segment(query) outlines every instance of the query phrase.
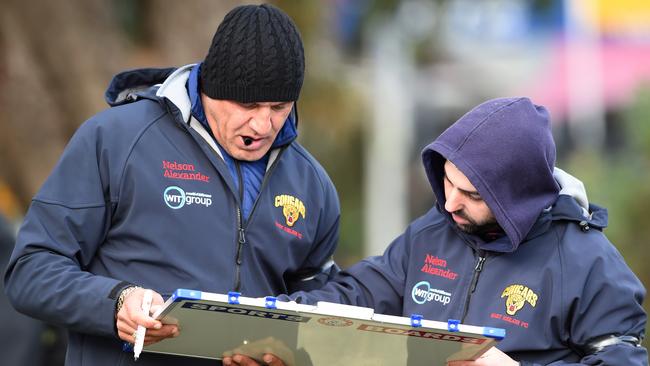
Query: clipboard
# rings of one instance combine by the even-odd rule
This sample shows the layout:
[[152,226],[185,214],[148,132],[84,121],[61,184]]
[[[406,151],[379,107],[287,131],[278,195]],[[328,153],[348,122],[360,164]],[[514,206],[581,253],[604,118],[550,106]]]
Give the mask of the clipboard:
[[319,302],[316,306],[278,301],[273,297],[259,298],[242,297],[239,293],[219,294],[179,288],[153,316],[167,324],[177,324],[180,328],[180,335],[145,347],[143,352],[148,352],[214,359],[241,353],[259,361],[265,353],[273,353],[284,361],[286,366],[318,366],[336,364],[356,364],[426,366],[441,365],[453,360],[474,360],[505,337],[505,329],[465,325],[453,320],[445,322],[427,320],[415,314],[410,317],[375,314],[373,309],[325,302]]

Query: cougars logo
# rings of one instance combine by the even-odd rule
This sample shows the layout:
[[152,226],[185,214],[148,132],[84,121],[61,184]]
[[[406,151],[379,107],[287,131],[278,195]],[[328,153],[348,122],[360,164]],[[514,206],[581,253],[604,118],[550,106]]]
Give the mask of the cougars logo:
[[506,300],[506,311],[508,315],[515,315],[516,312],[523,308],[523,307],[527,301],[534,308],[538,299],[538,295],[533,292],[532,290],[525,286],[517,284],[514,284],[507,287],[502,293],[501,298],[507,297]]
[[299,199],[290,195],[286,195],[282,194],[275,197],[275,207],[282,207],[282,211],[284,216],[286,220],[286,224],[290,227],[294,225],[301,215],[304,220],[305,216],[305,207],[302,201]]

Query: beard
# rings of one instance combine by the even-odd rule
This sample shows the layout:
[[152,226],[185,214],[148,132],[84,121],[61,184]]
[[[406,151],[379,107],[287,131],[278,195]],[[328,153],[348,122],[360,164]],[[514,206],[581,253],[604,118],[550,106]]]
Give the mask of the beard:
[[503,230],[498,223],[495,217],[491,215],[484,220],[478,221],[470,217],[462,210],[454,211],[453,214],[462,218],[470,222],[466,224],[460,224],[456,223],[457,227],[462,231],[468,234],[483,237],[496,232],[503,232]]

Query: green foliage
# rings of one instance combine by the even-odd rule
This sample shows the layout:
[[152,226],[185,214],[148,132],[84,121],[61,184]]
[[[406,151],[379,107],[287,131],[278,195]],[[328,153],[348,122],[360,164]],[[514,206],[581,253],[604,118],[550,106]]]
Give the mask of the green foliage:
[[336,262],[344,268],[361,259],[363,253],[362,228],[362,202],[361,185],[363,181],[363,165],[362,116],[360,97],[350,88],[345,86],[342,82],[312,75],[305,83],[299,104],[299,139],[324,167],[336,186],[341,203],[342,212],[339,245],[335,254]]
[[146,25],[142,19],[147,17],[143,15],[148,11],[147,7],[150,2],[138,0],[116,0],[113,8],[115,12],[116,19],[120,29],[124,33],[125,38],[136,44],[142,44],[147,42]]
[[[648,215],[650,203],[650,88],[639,92],[636,100],[629,108],[622,112],[622,122],[625,129],[625,145],[615,153],[607,154],[602,151],[581,150],[571,155],[568,160],[567,169],[585,183],[590,201],[607,207],[609,211],[609,227],[604,231],[610,240],[619,250],[629,265],[647,288],[650,283],[650,251],[647,246],[650,241],[650,225],[648,225]],[[645,303],[646,311],[650,310],[650,305]]]
[[336,186],[341,203],[340,240],[335,256],[337,263],[342,267],[347,267],[362,258],[363,252],[362,234],[363,230],[361,185],[363,181],[363,157],[362,124],[364,111],[362,98],[350,83],[349,71],[337,61],[337,56],[329,53],[333,50],[322,48],[323,38],[328,36],[326,19],[321,2],[315,1],[299,1],[277,0],[272,2],[284,10],[293,18],[302,36],[306,54],[306,73],[300,98],[297,104],[299,109],[299,140],[323,166]]

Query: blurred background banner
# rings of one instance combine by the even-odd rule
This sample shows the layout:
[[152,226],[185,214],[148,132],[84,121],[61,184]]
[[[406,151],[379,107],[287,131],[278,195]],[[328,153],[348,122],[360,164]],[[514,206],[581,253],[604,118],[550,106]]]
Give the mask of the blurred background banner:
[[[325,167],[339,190],[342,206],[341,242],[335,258],[344,268],[366,255],[379,254],[413,219],[432,207],[434,198],[421,166],[420,150],[472,107],[489,98],[523,95],[550,109],[558,151],[558,165],[584,181],[591,201],[609,208],[610,226],[605,232],[646,286],[650,285],[650,227],[646,219],[650,205],[650,1],[644,0],[325,0],[298,1],[271,1],[295,18],[306,47],[306,77],[299,105],[301,120],[299,138]],[[4,0],[0,8],[0,211],[7,218],[9,231],[14,232],[31,199],[50,172],[72,134],[82,122],[105,107],[102,93],[114,74],[128,68],[178,66],[203,60],[219,21],[231,7],[252,1],[74,0],[33,3],[16,0]],[[56,352],[62,334],[48,325],[38,338],[54,364],[61,364]],[[3,341],[3,354],[13,346]],[[12,311],[2,307],[3,317]]]

